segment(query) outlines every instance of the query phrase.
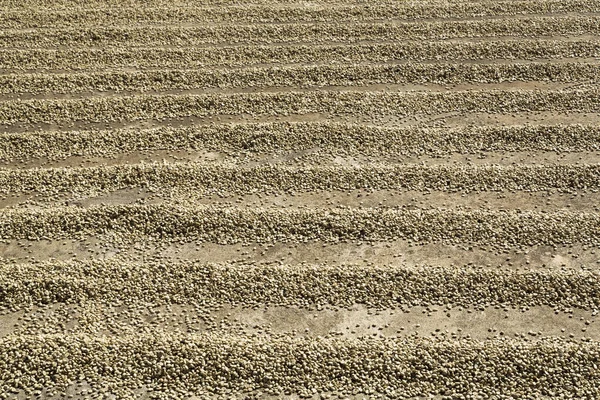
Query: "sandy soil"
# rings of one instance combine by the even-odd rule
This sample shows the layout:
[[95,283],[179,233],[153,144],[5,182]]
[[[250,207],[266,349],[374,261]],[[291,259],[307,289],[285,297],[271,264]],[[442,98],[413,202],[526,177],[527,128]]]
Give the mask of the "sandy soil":
[[[596,398],[600,397],[598,297],[600,282],[600,152],[600,115],[598,3],[594,1],[436,1],[414,2],[290,1],[249,2],[184,0],[176,4],[156,0],[145,6],[132,0],[127,8],[109,0],[20,2],[0,0],[0,23],[7,26],[0,36],[0,274],[0,399],[216,398]],[[279,210],[286,216],[313,210],[376,212],[381,209],[462,211],[467,215],[514,213],[521,220],[483,227],[494,235],[460,243],[461,227],[441,217],[433,233],[416,240],[373,218],[360,238],[352,236],[353,221],[323,226],[316,239],[307,235],[298,220],[273,220],[267,233],[240,228],[240,238],[225,221],[140,219],[145,206],[172,205],[187,210],[202,206],[240,210]],[[259,172],[241,175],[254,167],[331,168],[331,180],[346,168],[375,166],[460,169],[453,183],[464,189],[431,188],[425,180],[414,187],[355,181],[353,187],[307,188],[300,175],[271,186],[261,183]],[[384,266],[401,271],[430,266],[458,273],[455,304],[438,304],[433,296],[444,284],[434,280],[408,281],[389,275],[407,295],[381,307],[382,291],[362,284],[365,275],[385,284],[384,272],[363,272],[358,266]],[[248,265],[281,265],[285,273],[268,275],[246,299],[238,299],[236,285],[210,286],[217,275],[179,270],[189,262],[224,265],[224,276]],[[512,188],[468,189],[474,178],[492,186],[486,166],[516,169],[537,166],[534,177],[522,175]],[[324,277],[327,302],[317,300],[316,286],[294,281],[305,264],[347,269]],[[569,212],[574,216],[561,232],[539,232],[528,213],[541,220],[551,213]],[[170,165],[216,168],[224,177],[198,186],[204,175],[176,177]],[[131,205],[112,222],[99,217],[96,225],[75,220],[87,210]],[[164,184],[147,184],[134,169],[116,173],[113,167],[157,164]],[[333,138],[333,124],[348,124],[343,130],[387,128],[360,139]],[[500,278],[488,284],[460,275],[460,268],[476,268]],[[120,266],[112,277],[101,274],[85,263],[108,262]],[[222,190],[226,173],[240,189],[235,194]],[[131,270],[152,280],[130,287]],[[557,133],[534,136],[528,129],[542,126]],[[83,188],[76,175],[95,174],[92,183]],[[302,364],[296,349],[304,349],[313,364]],[[216,126],[222,137],[201,137],[203,132]],[[552,297],[527,287],[554,287]],[[530,136],[504,136],[506,126]],[[111,287],[123,287],[131,295],[114,293]],[[416,138],[410,128],[429,128]],[[57,275],[44,274],[39,265],[52,269]]]

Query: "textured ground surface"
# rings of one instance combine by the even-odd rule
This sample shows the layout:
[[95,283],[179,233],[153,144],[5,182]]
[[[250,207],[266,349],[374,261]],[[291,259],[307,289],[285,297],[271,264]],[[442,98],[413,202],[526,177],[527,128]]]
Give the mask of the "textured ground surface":
[[600,399],[600,5],[597,0],[323,0],[306,3],[294,0],[126,0],[0,0],[0,398],[7,399],[343,398]]

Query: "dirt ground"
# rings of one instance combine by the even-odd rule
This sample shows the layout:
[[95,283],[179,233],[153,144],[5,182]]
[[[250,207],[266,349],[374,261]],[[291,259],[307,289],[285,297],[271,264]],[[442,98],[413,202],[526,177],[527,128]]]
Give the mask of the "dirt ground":
[[[0,0],[0,61],[0,399],[227,398],[439,398],[599,398],[600,378],[598,371],[600,287],[600,56],[599,3],[587,1],[365,1],[225,0],[167,2],[47,0],[41,2]],[[425,178],[385,172],[395,167],[419,166]],[[414,216],[440,211],[430,227]],[[269,267],[278,265],[282,270],[263,277],[251,270]],[[306,265],[317,266],[312,280],[303,282]],[[278,179],[266,183],[264,166]],[[424,272],[437,267],[444,279]],[[326,169],[331,176],[309,181]],[[371,167],[373,180],[359,178]],[[452,301],[436,298],[447,289]]]

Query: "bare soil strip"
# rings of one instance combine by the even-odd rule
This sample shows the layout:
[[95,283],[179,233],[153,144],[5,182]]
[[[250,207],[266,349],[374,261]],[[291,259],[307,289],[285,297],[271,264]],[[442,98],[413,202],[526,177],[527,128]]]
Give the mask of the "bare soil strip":
[[0,244],[3,254],[19,263],[29,263],[39,261],[64,261],[79,260],[84,261],[122,259],[132,262],[143,263],[149,260],[176,263],[182,260],[191,260],[203,263],[227,263],[236,262],[251,263],[300,264],[304,262],[337,265],[344,264],[421,266],[432,265],[452,267],[468,264],[513,271],[554,269],[559,270],[565,269],[599,271],[600,267],[600,253],[595,247],[580,244],[558,245],[536,245],[517,248],[507,243],[500,245],[476,245],[465,243],[452,244],[420,242],[399,239],[383,242],[364,240],[342,240],[338,242],[310,241],[298,243],[262,243],[250,242],[226,245],[207,242],[164,241],[160,242],[149,240],[136,242],[134,246],[118,243],[110,243],[103,238],[86,235],[77,239],[43,240],[9,239]]
[[233,306],[224,304],[205,309],[199,304],[159,304],[142,302],[118,305],[87,301],[79,304],[52,303],[21,308],[14,306],[0,313],[0,340],[8,335],[57,334],[87,334],[94,337],[115,337],[139,333],[164,332],[206,333],[233,332],[242,335],[286,334],[291,336],[312,338],[329,337],[370,340],[419,336],[443,339],[471,338],[478,340],[494,339],[502,337],[520,339],[526,342],[533,341],[543,337],[559,337],[580,340],[598,340],[600,336],[600,324],[596,312],[571,308],[559,309],[546,306],[481,306],[463,307],[450,304],[411,307],[407,305],[381,310],[363,305],[344,307],[312,305],[307,307],[289,306]]
[[303,209],[308,204],[317,207],[334,207],[341,206],[357,208],[366,207],[417,207],[421,208],[458,207],[465,209],[505,209],[557,211],[563,209],[574,211],[600,211],[600,193],[597,189],[578,191],[556,191],[540,192],[505,190],[499,192],[466,190],[453,192],[429,190],[382,190],[364,189],[339,191],[333,190],[326,191],[279,193],[268,194],[261,193],[237,195],[209,194],[205,191],[183,190],[167,188],[162,190],[134,187],[101,194],[84,195],[68,191],[61,193],[48,194],[37,192],[5,195],[0,198],[0,209],[5,208],[46,208],[69,204],[84,207],[104,204],[117,205],[142,203],[155,204],[166,202],[173,204],[212,204],[226,206],[269,208],[292,208]]

